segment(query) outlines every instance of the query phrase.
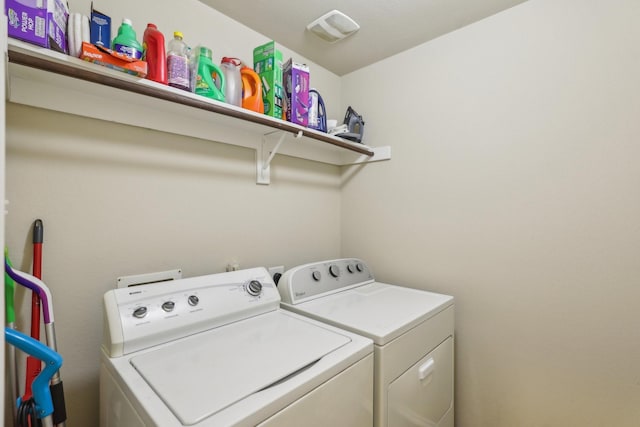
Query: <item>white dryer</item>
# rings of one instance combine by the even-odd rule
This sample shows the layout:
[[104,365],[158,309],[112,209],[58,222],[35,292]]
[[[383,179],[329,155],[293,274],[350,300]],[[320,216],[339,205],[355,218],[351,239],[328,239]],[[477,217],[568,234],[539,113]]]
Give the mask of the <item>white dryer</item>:
[[104,295],[105,324],[100,373],[100,423],[101,427],[254,426],[371,426],[373,406],[373,345],[371,340],[279,308],[280,297],[271,277],[263,267],[113,290]]
[[370,269],[362,260],[350,258],[311,263],[293,268],[285,272],[278,283],[283,308],[362,335],[374,340],[374,427],[431,426],[454,427],[454,299],[450,296],[376,282]]

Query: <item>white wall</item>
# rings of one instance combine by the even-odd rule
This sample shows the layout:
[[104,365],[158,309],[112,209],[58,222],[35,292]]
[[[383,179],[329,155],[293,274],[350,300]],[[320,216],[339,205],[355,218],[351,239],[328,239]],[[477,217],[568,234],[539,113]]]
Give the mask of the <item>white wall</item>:
[[371,264],[379,280],[455,295],[457,305],[456,414],[458,427],[601,426],[640,426],[640,281],[640,191],[640,143],[640,25],[640,3],[635,0],[583,1],[533,0],[342,78],[344,108],[349,103],[366,118],[365,139],[369,145],[392,145],[392,161],[364,167],[353,177],[354,168],[345,170],[342,197],[343,256],[360,256]]
[[[248,149],[56,113],[8,103],[7,108],[7,142],[6,197],[10,202],[6,224],[6,239],[15,267],[31,272],[31,228],[36,217],[44,220],[43,277],[53,294],[58,348],[64,359],[62,371],[70,427],[98,425],[98,372],[102,334],[102,295],[114,286],[118,276],[181,268],[185,277],[224,271],[226,263],[237,262],[241,267],[291,265],[340,256],[340,175],[338,167],[278,156],[272,162],[272,182],[270,186],[255,185],[255,151]],[[155,22],[165,35],[180,29],[191,44],[203,43],[213,49],[216,62],[222,56],[238,56],[251,64],[253,48],[269,40],[194,0],[160,6],[153,0],[130,2],[121,0],[94,2],[96,8],[114,18],[114,33],[123,16],[132,19],[139,39],[147,22]],[[340,78],[308,61],[311,66],[314,82],[330,105],[339,109]],[[22,331],[29,331],[30,294],[18,293],[17,303],[23,313],[17,324]],[[88,13],[90,1],[73,1],[71,11]],[[283,48],[285,58],[293,54]],[[148,114],[133,110],[130,114]]]

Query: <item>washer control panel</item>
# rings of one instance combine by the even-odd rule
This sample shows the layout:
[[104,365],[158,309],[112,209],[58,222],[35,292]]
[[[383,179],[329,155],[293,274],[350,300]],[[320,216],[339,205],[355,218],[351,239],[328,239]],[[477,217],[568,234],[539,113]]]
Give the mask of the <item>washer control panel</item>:
[[290,269],[284,273],[279,282],[278,287],[283,303],[290,304],[295,304],[303,302],[332,293],[363,285],[374,281],[374,277],[368,266],[362,260],[353,258],[330,260],[307,264]]
[[104,295],[105,323],[103,347],[110,357],[116,357],[246,318],[277,309],[281,300],[273,280],[264,267],[230,272],[111,290]]

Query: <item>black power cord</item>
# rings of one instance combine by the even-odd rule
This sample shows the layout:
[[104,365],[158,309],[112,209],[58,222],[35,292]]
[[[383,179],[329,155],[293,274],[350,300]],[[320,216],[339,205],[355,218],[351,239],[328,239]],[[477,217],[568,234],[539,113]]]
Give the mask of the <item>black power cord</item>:
[[34,399],[30,398],[19,405],[17,412],[17,427],[41,427],[42,425],[41,419],[37,418],[36,405]]

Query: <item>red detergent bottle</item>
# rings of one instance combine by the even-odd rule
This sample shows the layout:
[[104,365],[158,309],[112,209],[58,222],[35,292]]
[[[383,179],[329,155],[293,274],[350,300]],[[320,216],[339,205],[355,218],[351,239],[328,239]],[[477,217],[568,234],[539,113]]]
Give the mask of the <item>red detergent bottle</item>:
[[146,78],[157,82],[166,85],[168,84],[167,64],[164,35],[157,28],[155,24],[149,23],[143,35],[143,60],[147,61],[148,70]]

